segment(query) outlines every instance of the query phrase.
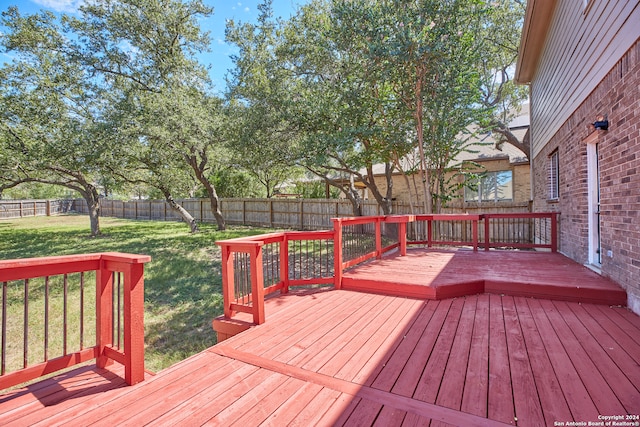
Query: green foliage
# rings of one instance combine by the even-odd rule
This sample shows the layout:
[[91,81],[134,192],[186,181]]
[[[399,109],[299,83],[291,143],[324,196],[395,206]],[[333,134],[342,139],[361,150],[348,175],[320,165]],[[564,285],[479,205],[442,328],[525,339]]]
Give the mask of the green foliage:
[[215,172],[211,179],[215,185],[220,197],[229,198],[241,198],[264,197],[265,195],[260,185],[251,174],[241,169],[229,168],[225,168]]
[[151,255],[152,261],[145,265],[145,363],[147,368],[153,371],[161,370],[216,343],[215,333],[211,327],[211,320],[222,313],[220,251],[213,241],[264,233],[269,230],[248,228],[236,228],[222,233],[209,224],[202,224],[200,233],[192,234],[181,224],[176,222],[130,221],[103,217],[103,236],[98,238],[87,238],[84,218],[77,216],[58,216],[45,219],[39,217],[3,221],[0,230],[0,252],[4,259],[115,251]]
[[78,194],[64,188],[47,184],[35,183],[25,183],[10,189],[6,190],[2,193],[2,198],[7,199],[70,199],[79,198]]
[[[317,181],[297,181],[292,192],[295,194],[299,194],[302,198],[309,199],[322,199],[327,198],[327,188],[324,182],[315,180]],[[329,199],[339,199],[340,191],[334,187],[329,187]]]

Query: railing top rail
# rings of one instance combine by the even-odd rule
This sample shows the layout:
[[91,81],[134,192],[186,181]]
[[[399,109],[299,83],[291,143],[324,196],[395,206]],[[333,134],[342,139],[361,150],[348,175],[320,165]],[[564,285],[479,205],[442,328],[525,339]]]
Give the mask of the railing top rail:
[[278,240],[283,238],[285,234],[284,232],[278,232],[274,233],[261,234],[254,236],[249,236],[216,241],[215,243],[220,246],[225,246],[248,245],[254,246],[259,243],[259,244],[263,245],[265,240],[269,240],[274,239]]
[[420,214],[415,216],[416,220],[449,220],[453,221],[468,220],[480,220],[483,215],[477,214]]
[[550,218],[560,214],[560,212],[531,212],[529,213],[498,213],[482,214],[481,216],[485,217],[498,218]]
[[285,233],[288,240],[311,240],[330,239],[334,237],[334,230],[321,230],[319,231],[289,231]]
[[361,217],[347,217],[331,218],[332,222],[337,223],[343,225],[357,225],[375,222],[378,221],[384,221],[385,216],[363,216]]
[[33,258],[4,260],[0,261],[0,282],[27,279],[39,277],[80,272],[100,269],[100,261],[106,261],[117,262],[127,264],[142,264],[151,261],[151,257],[147,255],[140,255],[112,252],[107,253],[81,254]]

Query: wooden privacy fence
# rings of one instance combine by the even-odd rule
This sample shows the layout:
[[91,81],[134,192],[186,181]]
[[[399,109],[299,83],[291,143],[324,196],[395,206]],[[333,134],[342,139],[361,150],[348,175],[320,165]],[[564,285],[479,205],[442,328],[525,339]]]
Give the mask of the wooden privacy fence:
[[0,219],[7,218],[16,218],[36,216],[50,216],[73,212],[75,200],[0,200]]
[[[335,289],[341,289],[344,270],[371,259],[381,259],[384,253],[397,248],[401,256],[406,255],[408,245],[437,246],[470,246],[475,252],[482,246],[486,252],[492,248],[544,249],[557,252],[557,213],[529,213],[521,214],[396,215],[343,218],[333,218],[332,231],[282,232],[220,241],[215,243],[221,247],[224,309],[224,317],[231,319],[237,312],[252,313],[254,325],[265,322],[264,297],[275,292],[287,293],[292,286],[315,284],[332,284]],[[305,276],[292,276],[291,256],[306,259]],[[418,239],[410,233],[411,226],[417,223],[427,232]],[[468,236],[461,233],[442,234],[439,230],[452,230],[456,228],[468,229]],[[527,241],[520,235],[521,225],[531,233]],[[324,250],[322,244],[317,246],[316,241],[325,241]],[[333,264],[333,270],[321,266]],[[290,245],[295,240],[299,245]]]
[[149,256],[118,253],[99,253],[93,254],[75,255],[0,261],[0,284],[2,288],[0,390],[7,388],[92,359],[97,359],[97,365],[102,368],[112,360],[125,365],[125,381],[131,385],[144,380],[144,263],[151,261]]
[[[254,199],[226,198],[220,200],[220,207],[226,222],[232,225],[243,225],[265,227],[280,229],[315,230],[332,228],[331,218],[349,217],[353,216],[352,205],[347,199],[283,199],[279,198],[263,199]],[[129,219],[140,219],[177,221],[181,218],[162,200],[134,200],[128,201],[101,199],[101,215],[105,216]],[[493,204],[461,203],[444,209],[442,213],[450,214],[459,213],[479,214],[486,213],[521,213],[530,211],[529,203],[499,203]],[[209,199],[180,199],[175,201],[186,209],[197,221],[214,223],[215,219],[210,209]],[[363,216],[379,216],[383,213],[377,202],[366,199],[363,203]],[[393,201],[392,210],[394,214],[411,214],[410,206],[401,202]],[[88,213],[85,201],[81,199],[75,199],[73,210],[79,213]]]

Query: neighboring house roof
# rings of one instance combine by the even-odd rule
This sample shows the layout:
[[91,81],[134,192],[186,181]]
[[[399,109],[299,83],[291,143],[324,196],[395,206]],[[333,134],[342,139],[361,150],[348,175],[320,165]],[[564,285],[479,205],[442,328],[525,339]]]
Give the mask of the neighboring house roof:
[[[510,144],[504,143],[499,151],[496,147],[496,140],[494,134],[490,132],[471,139],[466,146],[470,151],[464,151],[454,159],[453,164],[463,161],[478,161],[498,159],[508,157],[511,164],[528,162],[526,155],[517,148]],[[519,141],[522,141],[529,127],[529,102],[522,105],[520,110],[517,114],[508,124],[509,128]]]
[[[464,161],[475,161],[480,162],[490,160],[495,160],[508,158],[511,164],[515,164],[528,163],[528,159],[524,153],[510,144],[504,143],[499,151],[496,147],[496,140],[494,134],[490,132],[471,137],[466,143],[467,151],[463,151],[450,162],[449,166],[454,166]],[[508,123],[508,127],[521,142],[529,127],[529,103],[521,105],[520,110],[514,118]],[[409,170],[413,168],[413,165],[419,164],[419,158],[417,153],[404,157],[401,161],[404,170]],[[385,169],[385,165],[381,163],[373,165],[373,172],[375,176],[384,175]],[[362,169],[359,173],[366,174],[366,170]],[[473,126],[468,131],[473,132]]]

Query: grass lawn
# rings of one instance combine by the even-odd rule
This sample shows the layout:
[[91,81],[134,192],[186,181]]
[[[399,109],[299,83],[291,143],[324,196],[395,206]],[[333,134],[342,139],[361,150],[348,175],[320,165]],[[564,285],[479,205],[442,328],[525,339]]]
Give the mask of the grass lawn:
[[38,217],[4,220],[0,221],[0,259],[9,259],[113,251],[151,255],[152,261],[145,266],[145,318],[146,368],[156,372],[216,343],[216,337],[211,325],[212,319],[222,313],[222,302],[219,248],[215,244],[216,240],[266,233],[273,230],[244,227],[233,227],[223,232],[217,231],[214,224],[200,224],[201,233],[190,234],[187,225],[178,222],[136,221],[102,217],[100,222],[103,236],[96,238],[89,237],[89,220],[87,216],[67,215],[54,217]]

